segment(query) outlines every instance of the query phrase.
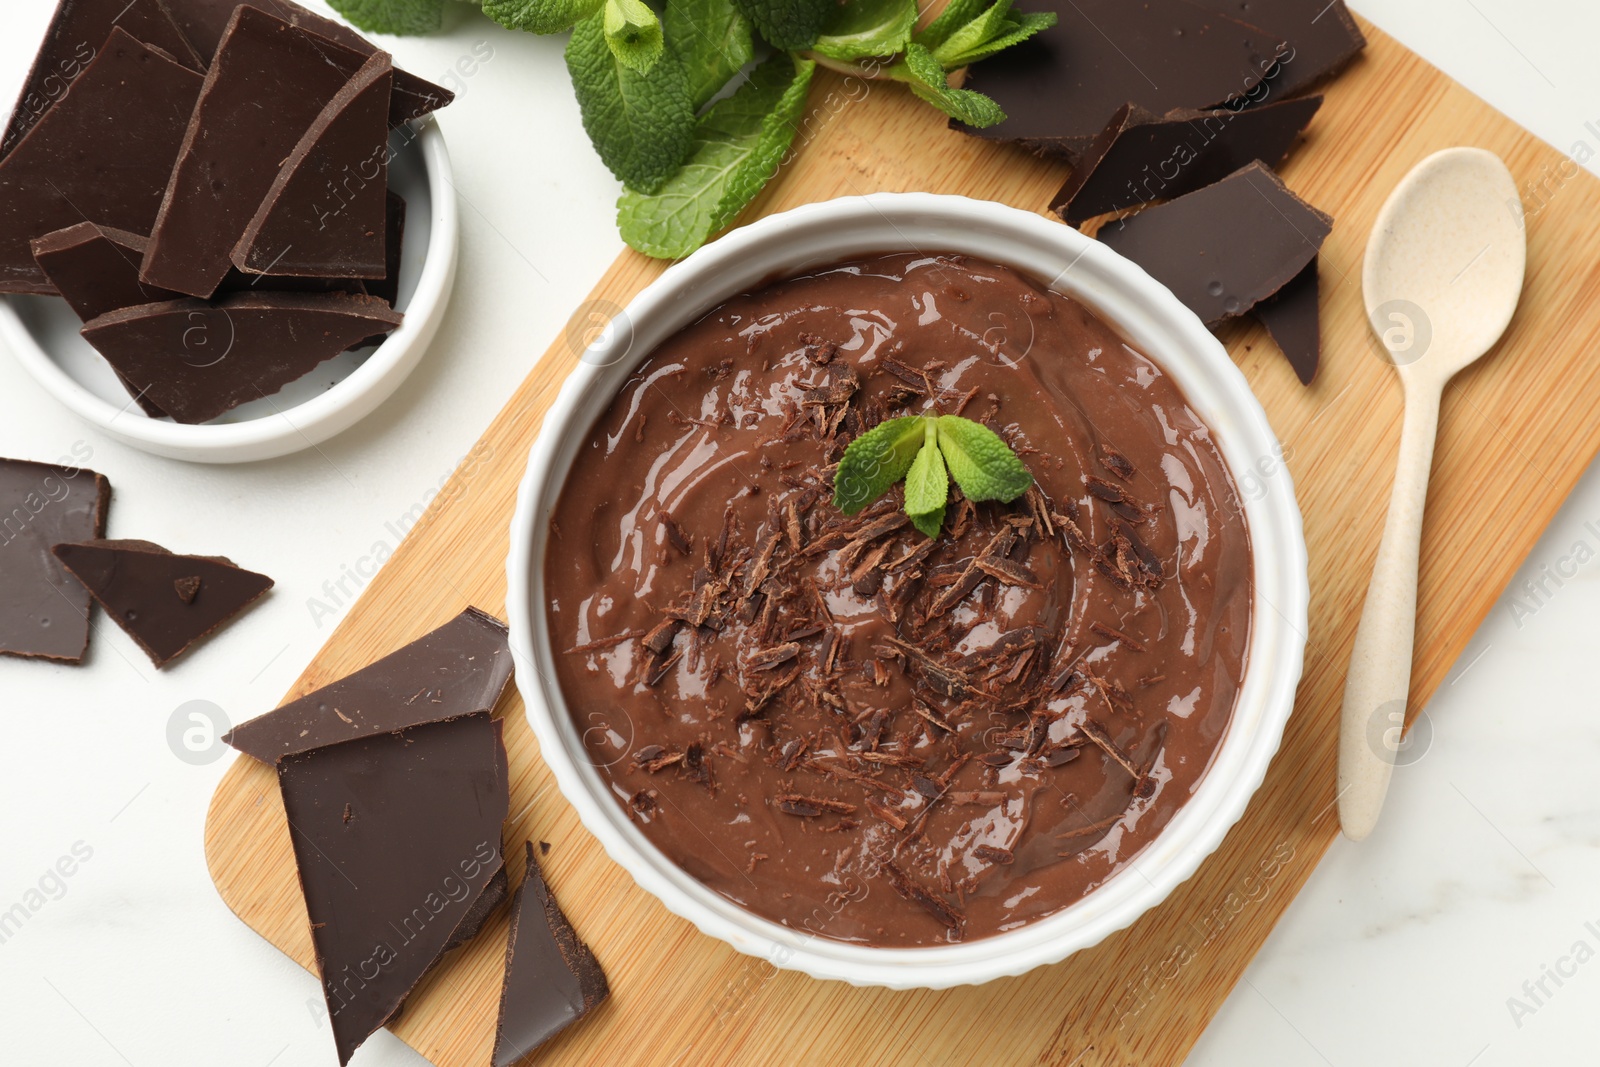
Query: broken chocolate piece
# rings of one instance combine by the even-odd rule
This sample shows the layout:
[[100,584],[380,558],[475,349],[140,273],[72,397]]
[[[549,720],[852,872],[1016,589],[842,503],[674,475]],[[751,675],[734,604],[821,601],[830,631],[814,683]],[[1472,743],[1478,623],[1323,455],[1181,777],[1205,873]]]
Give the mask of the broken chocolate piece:
[[1192,0],[1197,6],[1260,28],[1271,34],[1286,37],[1291,47],[1268,82],[1272,95],[1279,97],[1292,96],[1342,69],[1365,47],[1366,41],[1343,0]]
[[485,711],[333,744],[288,756],[278,763],[278,778],[338,1057],[343,1065],[366,1038],[395,1016],[414,987],[439,960],[458,932],[482,911],[477,903],[502,869],[501,827],[509,808],[508,774],[500,724]]
[[1318,260],[1314,259],[1275,294],[1257,304],[1251,313],[1268,331],[1290,363],[1302,384],[1309,385],[1317,372],[1321,352],[1319,309]]
[[48,279],[82,321],[86,322],[110,310],[180,298],[182,294],[141,282],[137,272],[148,241],[143,236],[113,227],[82,222],[31,240],[33,257]]
[[383,279],[385,275],[386,191],[389,152],[385,119],[393,68],[387,52],[372,55],[354,77],[333,96],[294,147],[231,253],[233,264],[246,273],[284,273],[326,277]]
[[1096,237],[1146,270],[1211,327],[1238,316],[1281,289],[1315,258],[1332,225],[1332,218],[1308,204],[1287,189],[1274,171],[1254,162],[1213,185],[1127,218],[1106,223]]
[[514,897],[493,1057],[493,1067],[508,1067],[594,1009],[610,993],[607,980],[591,949],[577,935],[543,877],[530,841],[525,844],[525,876]]
[[63,567],[50,550],[53,543],[103,536],[111,484],[101,475],[85,469],[0,458],[0,654],[45,658],[74,663],[82,661],[90,634],[90,594]]
[[51,293],[55,292],[31,254],[30,240],[89,219],[101,224],[145,233],[154,221],[192,109],[202,86],[201,75],[115,28],[67,94],[43,116],[0,163],[0,292]]
[[171,18],[163,0],[60,0],[0,140],[0,159],[4,158],[53,104],[60,100],[94,58],[114,28],[120,28],[134,39],[165,53],[168,57],[199,74],[207,67]]
[[1052,210],[1072,226],[1102,214],[1184,195],[1220,180],[1256,159],[1273,168],[1280,164],[1323,102],[1320,95],[1238,110],[1220,109],[1209,111],[1178,110],[1160,116],[1134,104],[1125,105],[1074,166],[1071,175],[1056,196]]
[[[1287,51],[1288,43],[1281,37],[1203,9],[1185,0],[1079,0],[1059,7],[1057,23],[1028,41],[972,66],[963,87],[992,96],[1009,117],[997,124],[980,130],[951,119],[951,127],[985,139],[1019,143],[1036,152],[1076,162],[1121,106],[1133,102],[1158,115],[1178,108],[1207,109],[1248,99]],[[1036,2],[1018,6],[1021,11],[1045,9]]]
[[449,622],[358,671],[234,728],[222,739],[236,749],[267,763],[339,741],[395,731],[423,723],[493,710],[511,676],[512,664],[505,623],[471,606]]
[[393,308],[397,303],[406,212],[406,200],[389,190],[386,195],[386,230],[385,249],[386,263],[384,277],[380,280],[368,281],[365,286],[368,293],[382,299]]
[[231,253],[302,135],[359,68],[341,65],[321,38],[250,7],[239,7],[211,63],[153,225],[140,276],[147,282],[202,298],[213,294],[229,270]]
[[391,330],[403,318],[378,298],[337,293],[301,293],[267,292],[233,294],[215,302],[188,298],[126,308],[101,315],[84,326],[81,333],[128,382],[179,423],[204,423],[246,402],[271,395],[376,330]]
[[[346,50],[355,57],[351,72],[379,48],[349,26],[314,13],[290,0],[244,0],[244,5],[260,10],[323,39],[329,46],[330,61],[346,64],[350,61],[340,51]],[[221,41],[240,0],[168,0],[173,18],[197,51],[204,57],[212,57]],[[388,120],[391,127],[420,118],[453,102],[454,94],[442,87],[403,70],[396,69]]]
[[227,624],[266,593],[274,584],[271,578],[239,567],[225,557],[179,555],[149,541],[92,539],[53,545],[53,554],[82,583],[115,623],[128,633],[159,669]]

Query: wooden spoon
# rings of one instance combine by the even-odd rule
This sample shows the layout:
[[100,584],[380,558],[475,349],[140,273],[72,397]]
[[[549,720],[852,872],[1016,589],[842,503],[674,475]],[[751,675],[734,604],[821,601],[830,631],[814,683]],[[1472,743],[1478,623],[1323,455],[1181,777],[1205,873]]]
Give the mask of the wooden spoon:
[[1427,157],[1402,180],[1382,208],[1366,245],[1362,287],[1369,321],[1400,377],[1406,402],[1398,462],[1387,519],[1357,632],[1343,699],[1339,762],[1339,818],[1346,837],[1363,840],[1375,826],[1390,780],[1404,724],[1412,661],[1420,536],[1442,393],[1451,376],[1486,353],[1502,335],[1517,305],[1524,277],[1526,244],[1517,185],[1500,157],[1480,149],[1457,147]]

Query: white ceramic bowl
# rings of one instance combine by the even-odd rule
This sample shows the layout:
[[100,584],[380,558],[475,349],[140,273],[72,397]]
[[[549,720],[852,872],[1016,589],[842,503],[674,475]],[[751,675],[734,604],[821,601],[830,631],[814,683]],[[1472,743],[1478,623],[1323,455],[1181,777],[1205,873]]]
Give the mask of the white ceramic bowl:
[[[1279,744],[1301,673],[1308,598],[1307,566],[1301,519],[1277,441],[1249,386],[1217,340],[1173,295],[1134,264],[1064,224],[1002,205],[956,197],[914,193],[869,195],[808,205],[752,223],[697,251],[639,294],[587,351],[565,383],[532,448],[511,531],[507,599],[517,682],[544,758],[585,826],[644,889],[705,933],[779,966],[859,985],[938,988],[982,982],[1060,960],[1130,924],[1192,874],[1242,814]],[[589,759],[556,682],[544,608],[543,567],[548,519],[572,460],[591,425],[635,367],[665,338],[725,299],[772,279],[862,255],[910,250],[963,253],[1009,265],[1091,306],[1172,375],[1208,426],[1238,483],[1253,544],[1254,603],[1246,673],[1227,734],[1196,791],[1152,844],[1100,887],[1072,906],[1017,930],[957,945],[907,949],[874,948],[829,941],[764,920],[718,895],[664,857],[629,819]]]
[[403,323],[376,347],[341,354],[270,396],[241,406],[206,424],[188,425],[146,416],[116,378],[109,364],[80,336],[77,316],[59,297],[11,296],[0,298],[0,338],[34,379],[76,415],[120,441],[155,454],[194,462],[235,463],[273,458],[313,446],[350,427],[381,404],[415,367],[434,335],[448,303],[456,270],[458,231],[457,208],[446,144],[436,121],[427,120],[391,134],[390,187],[408,202],[397,307],[406,314]]

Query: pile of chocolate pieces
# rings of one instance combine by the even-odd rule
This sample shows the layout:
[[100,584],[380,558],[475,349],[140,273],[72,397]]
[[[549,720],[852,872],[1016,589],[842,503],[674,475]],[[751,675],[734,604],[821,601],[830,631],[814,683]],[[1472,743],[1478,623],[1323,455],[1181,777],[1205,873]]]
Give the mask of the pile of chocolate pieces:
[[0,292],[60,295],[84,321],[83,336],[106,358],[146,415],[199,424],[278,390],[343,351],[378,343],[402,321],[396,303],[405,202],[388,191],[388,167],[395,144],[417,135],[414,123],[453,99],[447,90],[393,67],[391,57],[349,28],[284,0],[60,0],[0,143]]
[[1098,238],[1143,267],[1213,328],[1248,313],[1266,326],[1304,384],[1312,381],[1320,359],[1317,258],[1333,220],[1290,192],[1275,173],[1324,101],[1309,91],[1346,67],[1365,48],[1366,40],[1341,0],[1077,0],[1058,6],[1058,24],[1023,45],[973,67],[965,85],[994,97],[1008,114],[1005,122],[982,130],[951,124],[973,135],[1017,144],[1071,164],[1074,170],[1050,206],[1068,224],[1096,226]]
[[369,1035],[401,1014],[415,988],[449,953],[479,935],[510,895],[509,931],[492,1067],[508,1067],[595,1008],[610,992],[595,955],[577,936],[543,878],[532,841],[523,842],[520,886],[511,894],[502,837],[509,806],[509,772],[501,721],[492,715],[513,671],[504,623],[469,607],[444,625],[364,668],[233,729],[224,741],[276,769],[339,1062],[344,1065]]

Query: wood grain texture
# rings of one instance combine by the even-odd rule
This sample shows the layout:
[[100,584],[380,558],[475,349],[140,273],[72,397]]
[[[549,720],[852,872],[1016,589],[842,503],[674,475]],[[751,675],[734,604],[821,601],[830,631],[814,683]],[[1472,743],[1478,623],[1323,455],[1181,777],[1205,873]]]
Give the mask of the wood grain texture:
[[[1562,157],[1384,35],[1368,27],[1369,52],[1340,80],[1284,174],[1290,186],[1338,219],[1322,254],[1323,371],[1307,389],[1259,328],[1238,326],[1223,337],[1279,432],[1306,521],[1312,597],[1305,675],[1282,748],[1246,815],[1197,874],[1133,926],[1061,964],[975,988],[897,993],[816,981],[737,954],[667,912],[606,858],[555,789],[513,692],[503,705],[513,782],[508,856],[527,838],[552,842],[546,872],[578,930],[594,947],[612,981],[612,1000],[531,1058],[545,1064],[1044,1064],[1079,1067],[1179,1064],[1338,831],[1332,809],[1340,690],[1367,577],[1377,544],[1400,430],[1400,385],[1367,334],[1358,282],[1365,237],[1388,190],[1421,157],[1451,144],[1477,145],[1502,154],[1523,186],[1561,170]],[[1430,696],[1600,445],[1600,358],[1600,183],[1580,172],[1529,207],[1529,267],[1522,307],[1497,351],[1459,376],[1447,392],[1424,535],[1412,708]],[[296,697],[373,660],[471,604],[502,612],[508,523],[525,457],[541,417],[581,348],[559,337],[485,434],[475,455],[409,535],[289,694]],[[940,118],[891,87],[864,88],[820,71],[799,154],[750,210],[755,215],[840,195],[911,189],[968,194],[1043,212],[1065,169],[946,130]],[[279,794],[270,768],[241,757],[217,787],[205,839],[210,870],[225,901],[246,923],[309,969],[312,949]],[[503,913],[416,993],[394,1031],[440,1067],[488,1063],[507,931]],[[622,305],[662,267],[626,252],[600,281],[590,307]]]

